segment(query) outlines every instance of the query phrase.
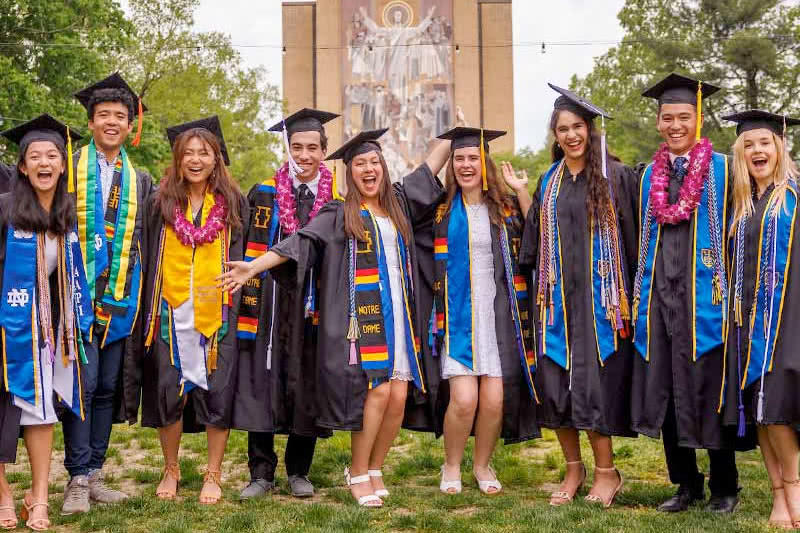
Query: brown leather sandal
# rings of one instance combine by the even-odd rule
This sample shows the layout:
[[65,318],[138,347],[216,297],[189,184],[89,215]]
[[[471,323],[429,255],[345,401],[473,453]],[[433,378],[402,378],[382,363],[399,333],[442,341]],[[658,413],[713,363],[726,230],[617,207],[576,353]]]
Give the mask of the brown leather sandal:
[[[205,505],[213,505],[218,503],[222,497],[221,476],[221,471],[215,471],[207,470],[204,476],[204,484],[199,496],[199,503]],[[220,494],[219,496],[210,496],[204,493],[208,485],[214,485],[219,488]]]
[[174,491],[168,490],[159,490],[157,487],[156,495],[159,499],[172,501],[176,499],[181,477],[180,469],[178,463],[173,463],[165,465],[160,485],[166,479],[168,475],[175,479],[176,484]]

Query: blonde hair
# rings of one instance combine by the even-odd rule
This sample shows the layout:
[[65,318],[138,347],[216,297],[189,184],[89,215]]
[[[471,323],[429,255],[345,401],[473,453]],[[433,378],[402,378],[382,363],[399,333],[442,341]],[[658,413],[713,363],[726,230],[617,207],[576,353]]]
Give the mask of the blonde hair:
[[[733,236],[739,223],[746,217],[752,216],[754,212],[754,206],[752,195],[751,179],[744,153],[744,134],[738,136],[733,146],[733,188],[732,195],[733,203],[732,207],[733,217],[730,229],[730,235]],[[785,193],[790,184],[796,182],[798,178],[798,169],[785,146],[782,137],[773,132],[771,136],[776,147],[777,163],[772,177],[778,196],[778,205],[785,210]]]

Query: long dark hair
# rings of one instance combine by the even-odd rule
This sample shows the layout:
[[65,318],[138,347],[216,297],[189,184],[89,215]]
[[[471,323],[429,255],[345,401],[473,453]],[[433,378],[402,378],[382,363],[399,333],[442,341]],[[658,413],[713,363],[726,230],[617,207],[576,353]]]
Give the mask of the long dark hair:
[[[407,246],[410,242],[411,230],[406,216],[400,203],[393,192],[388,168],[385,160],[381,152],[376,150],[383,170],[383,178],[378,194],[378,203],[387,214],[397,230],[401,235]],[[352,161],[346,167],[346,174],[347,192],[344,202],[344,220],[346,233],[350,236],[363,241],[365,229],[361,215],[362,197],[355,184],[351,168]]]
[[[483,197],[487,204],[490,220],[498,226],[502,225],[506,211],[516,213],[516,206],[504,192],[503,185],[499,182],[497,166],[487,152],[486,157],[486,169],[487,191],[483,191]],[[455,196],[461,189],[457,182],[453,164],[454,152],[451,152],[446,171],[446,188],[445,212],[449,212],[452,206],[452,202]]]
[[159,185],[158,194],[158,199],[163,219],[169,224],[173,224],[175,207],[179,206],[184,212],[188,205],[188,187],[180,172],[181,163],[186,146],[192,138],[199,138],[210,146],[214,154],[215,160],[215,166],[208,180],[208,192],[221,195],[226,203],[227,209],[226,225],[233,229],[241,229],[242,225],[239,209],[240,188],[235,180],[231,176],[222,158],[220,144],[216,136],[204,128],[194,128],[182,133],[178,136],[175,142],[172,161]]
[[32,232],[43,232],[48,231],[57,235],[65,235],[76,225],[76,215],[73,197],[67,191],[67,156],[66,151],[62,146],[57,146],[64,165],[64,172],[59,176],[52,204],[49,213],[41,206],[36,192],[31,184],[30,179],[21,172],[20,168],[23,164],[26,150],[20,153],[16,170],[16,174],[8,200],[5,205],[6,221],[16,229]]
[[[602,155],[601,151],[602,145],[600,132],[595,128],[593,120],[579,115],[587,125],[588,134],[585,155],[585,173],[588,186],[588,192],[586,200],[586,207],[593,220],[604,220],[610,213],[609,208],[610,204],[609,189],[610,185],[602,175]],[[555,139],[551,149],[552,162],[556,162],[565,157],[565,152]],[[560,114],[563,110],[553,110],[550,121],[550,128],[555,137],[557,124]],[[620,161],[617,157],[607,151],[608,161]]]

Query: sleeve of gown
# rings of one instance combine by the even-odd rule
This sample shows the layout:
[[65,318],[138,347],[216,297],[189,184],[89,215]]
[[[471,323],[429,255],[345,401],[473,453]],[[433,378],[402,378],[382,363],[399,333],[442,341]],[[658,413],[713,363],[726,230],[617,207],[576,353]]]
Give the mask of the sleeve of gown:
[[395,190],[403,196],[407,205],[411,224],[416,228],[428,220],[433,218],[436,208],[445,196],[445,191],[440,181],[431,171],[427,164],[424,163],[410,174],[403,178],[402,184],[394,184]]
[[535,269],[538,263],[539,241],[539,217],[541,206],[540,186],[537,184],[536,190],[532,196],[532,203],[524,222],[520,251],[519,262],[520,268],[526,273]]
[[332,201],[322,207],[316,216],[303,228],[293,235],[272,247],[271,251],[289,260],[269,271],[272,277],[283,287],[289,290],[302,289],[307,271],[316,264],[317,260],[322,257],[325,248],[335,232],[338,213],[342,209],[343,203],[338,201]]
[[11,189],[12,180],[15,174],[16,168],[12,165],[8,165],[4,163],[0,163],[0,193],[4,193],[10,191]]
[[636,169],[620,164],[615,167],[614,175],[616,179],[615,188],[615,207],[617,212],[624,249],[626,256],[626,265],[629,281],[632,282],[637,269],[639,236],[639,177],[644,170],[645,165],[637,165]]

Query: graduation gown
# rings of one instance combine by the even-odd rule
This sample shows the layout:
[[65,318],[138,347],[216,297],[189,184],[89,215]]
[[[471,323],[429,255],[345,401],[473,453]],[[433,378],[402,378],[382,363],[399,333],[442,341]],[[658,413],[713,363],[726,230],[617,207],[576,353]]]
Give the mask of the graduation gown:
[[[557,219],[562,252],[561,263],[571,361],[571,373],[547,356],[538,352],[535,382],[539,403],[536,411],[538,424],[551,429],[570,428],[594,431],[604,435],[636,436],[630,428],[630,391],[634,352],[630,336],[618,339],[618,349],[600,365],[593,313],[590,257],[592,244],[589,213],[587,207],[588,183],[583,171],[573,180],[566,168],[557,199]],[[637,230],[629,202],[638,180],[632,168],[610,160],[608,174],[612,184],[622,249],[626,256],[623,262],[629,295],[636,264]],[[539,259],[540,218],[542,189],[541,184],[534,195],[533,204],[527,216],[520,255],[520,264],[534,273],[529,279],[535,333],[542,330],[541,317],[536,308],[536,288],[535,277]],[[541,335],[537,334],[527,342],[536,344]]]
[[8,165],[4,163],[0,162],[0,194],[5,193],[11,190],[12,181],[16,174],[16,167],[12,165]]
[[[729,449],[735,446],[735,432],[723,431],[722,419],[718,411],[724,364],[724,349],[722,344],[693,359],[689,283],[694,274],[692,266],[694,218],[675,224],[663,224],[654,267],[649,318],[649,362],[637,353],[633,359],[633,377],[631,397],[632,430],[654,438],[659,438],[668,408],[674,409],[679,446],[688,448]],[[681,183],[670,167],[669,203],[677,202]],[[639,218],[639,200],[646,207],[647,198],[639,198],[641,189],[636,189],[635,214]],[[641,164],[635,169],[640,181],[647,164]],[[722,235],[726,235],[727,225],[721,227]],[[711,291],[711,287],[699,287],[698,290]],[[724,200],[720,198],[720,210],[725,207]],[[637,227],[641,229],[641,222],[637,220]],[[707,179],[705,188],[711,184]],[[728,188],[732,181],[729,176]]]
[[[762,424],[784,424],[800,428],[800,396],[797,392],[800,388],[800,355],[797,348],[800,344],[800,334],[795,328],[800,321],[800,221],[795,217],[785,292],[781,306],[780,328],[778,332],[772,357],[771,368],[764,376],[764,395]],[[750,318],[753,305],[758,262],[758,244],[762,242],[761,223],[773,186],[768,189],[754,204],[755,211],[745,225],[742,296],[744,325],[738,333],[735,323],[731,319],[726,346],[726,367],[725,404],[723,410],[724,424],[736,427],[738,420],[738,394],[748,359],[748,339]],[[746,424],[755,424],[757,417],[757,401],[761,380],[759,371],[758,378],[742,391]],[[737,334],[741,349],[741,373],[737,356]],[[757,328],[752,335],[763,335],[763,329]],[[731,302],[729,317],[733,317],[733,306]]]
[[[313,265],[319,286],[317,305],[319,310],[319,325],[315,375],[311,376],[304,370],[305,379],[316,379],[316,424],[322,428],[334,430],[358,431],[362,429],[363,407],[368,387],[368,378],[360,365],[349,365],[348,314],[348,266],[347,239],[344,227],[344,202],[336,201],[327,204],[309,224],[294,235],[273,247],[272,251],[290,260],[271,271],[273,277],[288,290],[299,290],[309,269]],[[442,186],[424,163],[399,183],[393,185],[394,193],[402,205],[412,229],[433,215],[435,205],[443,195]],[[408,404],[425,412],[426,398],[414,386],[409,387]],[[419,270],[413,235],[407,245],[410,252],[412,275],[416,289]],[[428,332],[420,320],[418,303],[414,330],[420,338]],[[423,373],[426,378],[431,372],[423,358]],[[296,346],[300,343],[296,334],[292,341]]]
[[[228,312],[228,330],[219,343],[216,369],[208,377],[208,390],[197,387],[188,392],[185,407],[179,379],[179,372],[170,362],[170,347],[160,334],[160,325],[157,324],[151,347],[145,352],[144,339],[140,337],[142,357],[139,362],[141,366],[142,413],[141,426],[161,428],[183,419],[183,431],[188,433],[204,431],[206,423],[220,428],[231,428],[233,399],[235,393],[238,357],[236,330],[240,294],[236,293]],[[150,317],[153,311],[152,302],[160,253],[159,244],[164,221],[157,203],[157,192],[148,200],[145,215],[146,219],[146,265],[143,289],[143,316]],[[243,229],[232,231],[229,249],[230,261],[242,260],[246,225]],[[245,224],[249,219],[249,210],[244,196],[240,195],[239,202],[240,215]]]
[[[327,437],[332,434],[330,430],[316,426],[316,380],[307,378],[316,374],[317,327],[312,317],[305,317],[305,298],[311,281],[307,275],[301,289],[288,289],[276,284],[268,271],[261,281],[260,309],[256,337],[253,351],[243,347],[248,345],[241,342],[237,376],[237,391],[234,397],[232,428],[257,432],[288,433],[312,437]],[[295,190],[297,219],[302,223],[307,222],[316,197],[300,198]],[[247,195],[251,218],[249,228],[259,221],[254,218],[263,216],[256,201],[257,184]],[[271,339],[271,369],[267,370],[267,358]],[[279,231],[277,239],[281,240],[286,237]]]

